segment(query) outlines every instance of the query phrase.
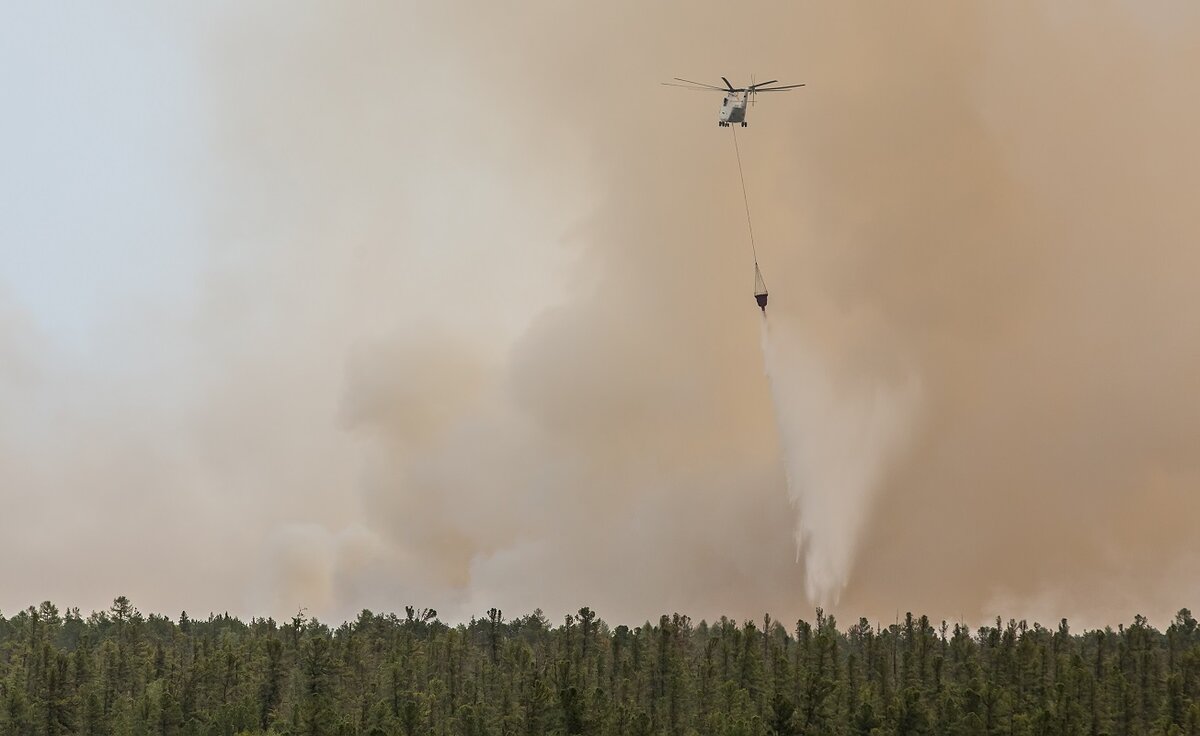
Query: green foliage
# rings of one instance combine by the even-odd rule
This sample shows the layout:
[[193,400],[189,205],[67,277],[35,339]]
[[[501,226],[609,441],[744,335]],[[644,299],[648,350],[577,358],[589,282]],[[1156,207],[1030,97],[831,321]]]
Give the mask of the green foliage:
[[335,629],[299,614],[281,625],[268,618],[243,622],[224,614],[202,620],[143,615],[123,596],[108,610],[84,617],[46,603],[0,620],[0,734],[7,736],[754,736],[905,736],[909,735],[1200,736],[1200,626],[1186,609],[1161,633],[1139,615],[1129,627],[1072,634],[1065,620],[1055,629],[1002,620],[973,631],[910,616],[885,629],[861,620],[844,633],[818,608],[814,622],[798,621],[790,633],[779,621],[698,623],[678,614],[636,627],[609,627],[588,607],[553,627],[540,611],[507,622],[498,608],[465,625],[447,627],[431,609],[407,608],[404,617],[363,613]]

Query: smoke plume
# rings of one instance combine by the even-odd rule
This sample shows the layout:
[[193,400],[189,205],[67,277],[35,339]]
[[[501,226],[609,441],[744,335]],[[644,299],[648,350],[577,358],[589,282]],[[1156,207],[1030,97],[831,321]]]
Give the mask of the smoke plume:
[[[894,4],[847,2],[726,4],[567,3],[534,0],[512,5],[449,2],[410,7],[276,3],[154,21],[187,44],[150,43],[132,22],[119,48],[189,55],[186,78],[146,62],[144,97],[170,108],[174,89],[187,98],[178,158],[136,147],[162,168],[151,181],[185,203],[178,230],[122,228],[155,257],[112,257],[114,278],[143,278],[131,264],[171,262],[188,280],[80,308],[96,312],[88,352],[64,347],[37,316],[0,305],[0,483],[10,512],[0,518],[5,610],[45,598],[94,607],[123,592],[145,609],[343,616],[416,604],[459,619],[497,605],[510,615],[540,607],[555,616],[587,604],[608,620],[633,622],[660,614],[799,617],[821,602],[839,615],[891,620],[897,609],[976,620],[998,614],[1108,624],[1140,612],[1162,622],[1200,582],[1194,531],[1200,516],[1200,319],[1193,300],[1200,264],[1192,199],[1200,186],[1200,92],[1188,76],[1200,60],[1200,12],[1188,3],[988,6],[935,0]],[[759,99],[740,138],[761,266],[772,291],[766,377],[734,150],[715,118],[720,98],[657,85],[672,77],[745,80],[753,73],[808,87]],[[122,188],[95,176],[86,195],[119,199]],[[158,210],[132,202],[115,210],[134,223]],[[95,87],[104,90],[112,55],[96,54]],[[759,19],[752,34],[738,31],[739,17]],[[28,257],[6,245],[6,264]],[[70,120],[97,124],[83,107]]]

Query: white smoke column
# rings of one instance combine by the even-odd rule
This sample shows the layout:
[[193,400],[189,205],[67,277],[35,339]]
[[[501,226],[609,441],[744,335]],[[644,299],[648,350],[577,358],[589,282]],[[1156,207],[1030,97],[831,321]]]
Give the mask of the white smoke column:
[[862,331],[857,331],[858,341],[847,346],[843,334],[834,346],[820,344],[798,331],[781,330],[777,321],[774,333],[766,316],[762,321],[762,349],[779,431],[789,497],[797,513],[795,536],[797,561],[804,560],[806,594],[811,602],[828,607],[836,604],[850,577],[860,534],[886,467],[900,449],[913,421],[921,394],[915,372],[901,360],[899,373],[882,371],[872,355],[867,365],[856,365],[862,354]]

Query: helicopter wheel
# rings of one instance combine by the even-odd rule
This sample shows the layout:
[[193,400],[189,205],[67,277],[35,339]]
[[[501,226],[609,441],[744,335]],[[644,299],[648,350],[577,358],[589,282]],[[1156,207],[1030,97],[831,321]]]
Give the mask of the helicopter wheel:
[[741,125],[743,128],[748,126],[748,123],[746,122],[742,122]]

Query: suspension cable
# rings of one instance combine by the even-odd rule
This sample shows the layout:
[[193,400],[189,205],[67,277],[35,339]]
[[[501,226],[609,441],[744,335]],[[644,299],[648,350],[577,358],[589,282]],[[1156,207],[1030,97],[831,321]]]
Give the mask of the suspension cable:
[[748,198],[747,194],[739,148],[737,143],[736,132],[736,125],[731,124],[731,129],[733,132],[733,139],[738,166],[740,179],[743,192],[743,197],[746,213],[747,222],[753,259],[756,267],[758,266],[756,249],[752,224],[748,202]]

